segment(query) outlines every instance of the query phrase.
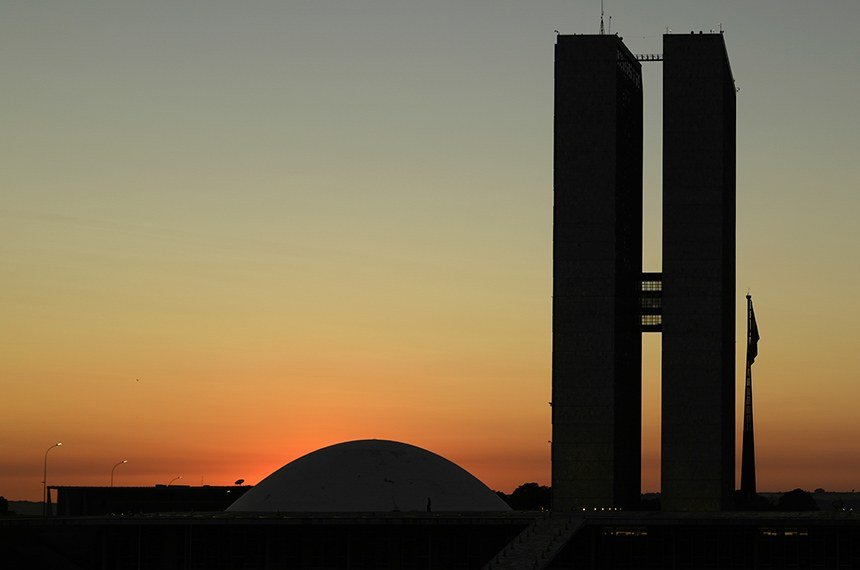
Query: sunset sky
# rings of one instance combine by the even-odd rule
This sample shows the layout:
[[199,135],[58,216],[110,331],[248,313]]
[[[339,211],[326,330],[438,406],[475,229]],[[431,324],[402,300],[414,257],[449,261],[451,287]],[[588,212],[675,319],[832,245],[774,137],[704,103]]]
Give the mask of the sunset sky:
[[[509,491],[526,480],[549,484],[551,312],[553,33],[597,33],[600,0],[266,1],[69,1],[0,2],[0,389],[0,496],[39,500],[45,449],[62,440],[49,457],[49,484],[106,485],[115,462],[117,485],[153,485],[183,475],[182,483],[229,484],[241,477],[254,484],[281,465],[319,447],[350,439],[385,438],[416,444],[457,462],[493,488]],[[605,0],[613,31],[635,52],[661,53],[662,33],[723,28],[737,86],[737,330],[738,426],[743,392],[745,292],[753,294],[761,337],[754,375],[759,490],[860,488],[860,40],[860,1]],[[662,64],[644,63],[645,269],[660,271]],[[660,337],[646,335],[643,366],[643,491],[659,490]]]

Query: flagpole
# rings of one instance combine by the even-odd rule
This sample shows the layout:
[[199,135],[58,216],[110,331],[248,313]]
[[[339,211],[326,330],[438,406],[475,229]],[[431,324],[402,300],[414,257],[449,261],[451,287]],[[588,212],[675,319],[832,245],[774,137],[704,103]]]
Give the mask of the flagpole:
[[752,396],[752,381],[751,366],[757,354],[758,333],[753,310],[751,295],[747,294],[747,349],[745,371],[745,389],[743,435],[742,446],[741,494],[748,504],[756,497],[756,479],[755,456]]

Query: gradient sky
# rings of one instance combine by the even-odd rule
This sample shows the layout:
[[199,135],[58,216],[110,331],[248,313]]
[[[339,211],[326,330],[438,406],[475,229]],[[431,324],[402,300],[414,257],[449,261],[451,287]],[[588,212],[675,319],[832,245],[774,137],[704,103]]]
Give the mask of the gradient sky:
[[[153,485],[181,475],[186,483],[229,484],[241,477],[254,484],[282,464],[324,445],[357,438],[388,438],[419,445],[456,461],[494,488],[509,491],[524,481],[549,482],[551,285],[553,33],[595,33],[600,1],[226,1],[68,2],[0,2],[0,345],[0,494],[12,499],[39,499],[44,449],[62,440],[49,457],[50,484],[107,485],[113,463],[129,459],[117,472],[117,484]],[[635,52],[661,52],[661,33],[724,27],[738,94],[738,411],[743,377],[744,293],[753,292],[762,341],[754,370],[759,489],[860,488],[860,117],[859,3],[854,1],[606,1],[613,28]],[[645,270],[660,270],[661,66],[645,63]],[[644,341],[643,490],[659,490],[659,335]]]

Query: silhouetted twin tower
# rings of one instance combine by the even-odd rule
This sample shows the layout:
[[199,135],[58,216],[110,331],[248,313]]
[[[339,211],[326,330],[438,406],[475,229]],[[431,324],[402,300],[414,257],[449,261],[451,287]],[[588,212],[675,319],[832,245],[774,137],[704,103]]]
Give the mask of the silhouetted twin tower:
[[641,333],[662,331],[662,474],[661,507],[665,510],[719,510],[730,506],[734,489],[735,421],[735,88],[722,34],[667,34],[663,41],[663,272],[642,273],[642,163],[643,119],[641,65],[617,35],[558,35],[555,66],[553,363],[553,449],[552,478],[554,510],[636,506],[640,495],[641,417]]

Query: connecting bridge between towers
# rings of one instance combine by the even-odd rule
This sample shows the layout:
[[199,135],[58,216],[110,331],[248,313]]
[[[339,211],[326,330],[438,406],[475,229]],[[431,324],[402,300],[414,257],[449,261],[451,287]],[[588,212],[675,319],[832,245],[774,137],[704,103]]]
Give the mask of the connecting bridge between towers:
[[646,272],[642,274],[642,281],[640,297],[641,303],[641,332],[662,332],[662,273],[658,272]]

